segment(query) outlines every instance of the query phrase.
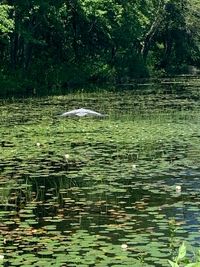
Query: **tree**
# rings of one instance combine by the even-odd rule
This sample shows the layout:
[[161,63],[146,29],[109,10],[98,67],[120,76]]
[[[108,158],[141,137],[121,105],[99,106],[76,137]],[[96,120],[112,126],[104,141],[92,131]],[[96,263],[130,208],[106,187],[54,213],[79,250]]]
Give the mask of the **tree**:
[[199,17],[200,11],[200,2],[197,0],[189,0],[188,6],[189,5],[188,11],[186,16],[186,20],[188,31],[190,47],[190,50],[189,63],[193,65],[198,65],[196,66],[200,67],[200,15]]
[[181,71],[189,64],[200,66],[200,20],[199,15],[200,5],[198,0],[82,0],[32,0],[28,1],[20,0],[16,1],[10,0],[4,0],[0,6],[0,66],[5,82],[12,80],[16,88],[34,87],[54,89],[63,88],[67,85],[84,82],[112,80],[117,81],[129,80],[133,78],[147,76],[149,69],[163,69],[167,72]]
[[[197,33],[193,35],[193,30],[199,31],[196,21],[198,17],[196,11],[197,7],[195,2],[190,0],[179,0],[177,1],[172,0],[168,1],[160,1],[159,3],[161,4],[148,32],[145,36],[143,46],[141,51],[144,59],[146,61],[149,51],[153,52],[155,59],[156,63],[156,67],[160,69],[164,69],[167,71],[182,71],[188,64],[192,64],[193,61],[192,58],[197,58],[198,53],[199,49],[197,44],[199,39]],[[192,24],[195,23],[194,27],[191,27]]]
[[14,28],[14,23],[12,19],[10,17],[9,19],[9,14],[11,11],[12,7],[6,4],[0,4],[0,33],[1,35],[12,32]]

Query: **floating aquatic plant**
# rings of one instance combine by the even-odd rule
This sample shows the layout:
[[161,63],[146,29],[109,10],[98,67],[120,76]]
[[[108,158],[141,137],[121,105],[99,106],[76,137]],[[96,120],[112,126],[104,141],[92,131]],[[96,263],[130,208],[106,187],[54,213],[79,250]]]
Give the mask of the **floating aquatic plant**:
[[[167,266],[173,252],[183,238],[195,246],[199,243],[199,212],[200,202],[199,187],[200,139],[199,120],[199,94],[194,85],[188,89],[186,84],[185,89],[179,93],[166,91],[165,84],[152,94],[152,88],[132,91],[87,93],[83,96],[78,93],[46,98],[25,99],[17,101],[4,101],[0,107],[0,133],[2,137],[0,155],[0,229],[2,237],[0,241],[0,255],[3,255],[3,264],[10,266],[109,266]],[[56,115],[63,111],[85,104],[110,115],[103,120],[94,120],[89,118],[81,120],[71,119],[64,120]],[[196,100],[192,99],[193,93]]]

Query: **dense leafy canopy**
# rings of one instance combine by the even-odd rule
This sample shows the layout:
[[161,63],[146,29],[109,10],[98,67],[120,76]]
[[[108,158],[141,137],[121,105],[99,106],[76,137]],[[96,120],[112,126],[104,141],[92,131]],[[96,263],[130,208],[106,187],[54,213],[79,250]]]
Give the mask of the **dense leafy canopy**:
[[2,4],[0,6],[0,32],[1,34],[11,32],[13,30],[14,24],[13,20],[10,18],[9,17],[9,13],[12,8],[11,6]]
[[32,89],[39,86],[51,90],[57,88],[64,88],[68,85],[91,81],[121,81],[151,75],[157,71],[163,73],[186,72],[189,65],[198,67],[200,63],[200,19],[199,15],[200,5],[199,0],[129,0],[125,1],[119,0],[60,0],[56,1],[48,0],[14,1],[8,0],[0,4],[0,40],[1,72],[2,88],[11,88],[15,87]]

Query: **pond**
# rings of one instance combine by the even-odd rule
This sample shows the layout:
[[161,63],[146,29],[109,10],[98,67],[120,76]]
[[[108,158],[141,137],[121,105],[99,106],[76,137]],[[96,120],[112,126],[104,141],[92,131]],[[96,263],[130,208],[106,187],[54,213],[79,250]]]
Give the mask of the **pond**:
[[[98,87],[95,91],[84,89],[69,93],[63,96],[40,97],[36,98],[1,100],[0,113],[0,233],[0,266],[52,266],[56,267],[73,266],[114,266],[169,266],[167,259],[171,259],[183,240],[195,249],[199,248],[200,236],[200,124],[200,80],[196,77],[179,77],[146,83],[121,85],[104,89]],[[88,108],[109,115],[104,118],[64,118],[59,116],[62,112],[81,107]]]

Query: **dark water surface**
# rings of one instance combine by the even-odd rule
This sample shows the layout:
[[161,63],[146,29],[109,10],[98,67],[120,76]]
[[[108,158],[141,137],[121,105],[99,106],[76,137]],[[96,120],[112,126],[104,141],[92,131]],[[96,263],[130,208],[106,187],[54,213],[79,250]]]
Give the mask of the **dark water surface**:
[[[0,115],[0,259],[2,266],[82,266],[169,266],[167,260],[172,258],[178,247],[184,239],[190,247],[199,248],[200,236],[200,119],[200,79],[193,77],[182,77],[145,84],[131,85],[122,85],[117,88],[99,89],[95,92],[89,92],[85,89],[62,96],[22,99],[1,100]],[[89,108],[107,114],[104,119],[90,118],[62,118],[57,115],[65,111],[80,107]]]

